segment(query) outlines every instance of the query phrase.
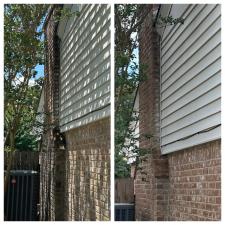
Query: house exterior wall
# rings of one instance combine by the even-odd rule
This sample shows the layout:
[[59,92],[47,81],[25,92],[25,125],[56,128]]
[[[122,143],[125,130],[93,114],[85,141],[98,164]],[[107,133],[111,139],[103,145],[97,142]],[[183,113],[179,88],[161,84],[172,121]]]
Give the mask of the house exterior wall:
[[109,118],[110,112],[110,9],[109,5],[88,4],[90,5],[66,5],[67,9],[80,12],[80,16],[71,18],[65,22],[63,21],[59,23],[58,34],[61,40],[60,47],[60,131],[64,133],[67,145],[66,150],[66,191],[65,193],[67,200],[66,220],[110,220],[110,195],[109,191],[110,183],[110,154],[109,150],[110,140],[110,122]]
[[76,220],[80,221],[87,220],[91,221],[108,220],[110,219],[110,128],[109,130],[110,124],[109,118],[96,121],[84,126],[70,130],[71,131],[66,132],[67,151],[66,156],[66,187],[65,194],[67,199],[66,208],[66,220]]
[[58,5],[54,5],[49,11],[49,13],[45,27],[45,38],[47,41],[45,48],[46,48],[45,63],[44,94],[44,113],[45,111],[42,143],[40,151],[40,220],[63,220],[64,215],[62,209],[64,202],[64,194],[63,180],[64,164],[62,164],[64,152],[60,150],[60,145],[58,121],[59,109],[59,40],[56,35],[58,23],[54,21],[53,17],[57,14],[57,10],[61,7]]
[[80,10],[80,16],[69,19],[66,22],[62,21],[59,25],[58,34],[61,40],[60,47],[60,130],[63,132],[92,122],[110,115],[110,32],[110,6],[105,4],[91,4],[74,7],[72,4],[70,7],[71,11]]
[[[161,145],[162,153],[167,153],[193,146],[220,138],[221,110],[221,9],[220,5],[208,4],[176,5],[171,5],[169,15],[176,18],[181,16],[184,20],[184,24],[180,23],[174,26],[167,26],[161,34],[161,100],[160,104],[161,128]],[[160,15],[165,16],[165,12]]]
[[169,208],[170,220],[221,220],[221,145],[220,140],[213,141],[183,150],[172,153],[168,155],[169,165],[170,183]]
[[[109,58],[102,62],[95,53],[101,54],[107,52],[107,48],[109,43],[106,39],[109,35],[103,38],[102,29],[104,34],[108,32],[109,26],[109,22],[107,21],[109,9],[107,5],[66,5],[66,8],[72,9],[72,11],[80,11],[80,17],[73,16],[66,20],[61,20],[57,22],[53,17],[64,6],[54,5],[49,12],[45,23],[46,47],[46,52],[44,92],[45,94],[44,102],[46,115],[45,118],[45,125],[40,156],[41,170],[41,220],[61,221],[66,220],[110,220],[110,179],[110,128],[109,103],[100,107],[96,107],[96,102],[92,104],[99,89],[102,93],[101,85],[109,86],[109,74],[107,74],[109,65]],[[95,97],[90,99],[90,107],[85,108],[76,102],[76,107],[69,107],[70,113],[77,118],[66,117],[62,111],[66,101],[74,101],[78,100],[86,104],[86,99],[84,91],[90,91],[89,97]],[[88,85],[94,76],[95,80],[101,79],[96,85]],[[101,113],[95,118],[96,112],[102,112],[101,109],[108,110],[108,114]],[[92,66],[87,68],[90,62],[90,56],[93,61]],[[80,73],[82,65],[86,73]],[[73,72],[67,72],[73,66]],[[109,91],[105,95],[109,100]],[[99,19],[104,14],[104,21]],[[87,47],[87,40],[92,40]],[[89,39],[89,34],[95,39]],[[83,85],[78,85],[78,79]],[[88,109],[94,109],[93,113]],[[83,111],[78,113],[76,110]],[[97,32],[95,35],[93,29]]]
[[[140,139],[139,143],[140,149],[147,150],[146,154],[140,158],[141,163],[139,165],[141,169],[137,170],[135,181],[135,212],[136,220],[168,220],[167,207],[168,198],[167,200],[168,186],[168,167],[167,156],[162,156],[160,149],[160,125],[159,120],[160,110],[159,105],[160,107],[160,72],[159,68],[160,64],[160,60],[159,47],[160,47],[159,36],[156,30],[153,26],[152,15],[152,5],[147,5],[143,8],[149,12],[146,17],[139,34],[139,44],[140,56],[139,54],[140,63],[146,65],[145,75],[146,77],[145,81],[141,82],[139,86],[139,125]],[[154,137],[150,139],[143,137],[154,134]],[[143,15],[147,15],[144,11]]]
[[[160,57],[161,47],[160,38],[153,25],[151,11],[151,5],[146,5],[145,10],[149,10],[149,16],[147,16],[141,29],[139,34],[140,52],[140,63],[148,66],[146,73],[147,79],[139,85],[139,106],[140,120],[139,127],[141,137],[145,134],[153,134],[154,138],[146,139],[141,138],[139,143],[142,150],[144,148],[152,151],[145,155],[136,174],[135,184],[136,206],[136,220],[221,220],[221,154],[220,133],[217,129],[218,140],[205,139],[205,143],[195,145],[185,149],[181,146],[178,151],[167,153],[163,151],[160,140],[161,129],[160,112],[160,100],[162,97],[161,93],[160,64]],[[178,13],[179,10],[172,9]],[[181,7],[188,7],[186,4]],[[197,22],[193,20],[193,25]],[[219,58],[220,51],[217,52]],[[183,91],[182,86],[179,91]],[[207,4],[204,9],[208,8]],[[207,73],[208,66],[205,71]]]

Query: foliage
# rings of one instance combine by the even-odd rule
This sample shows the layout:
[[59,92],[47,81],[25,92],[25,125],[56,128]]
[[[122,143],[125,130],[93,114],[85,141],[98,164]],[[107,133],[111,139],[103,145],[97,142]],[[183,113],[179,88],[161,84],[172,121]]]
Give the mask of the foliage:
[[[127,161],[129,160],[127,154],[130,147],[135,148],[135,139],[133,131],[133,127],[130,127],[129,124],[138,120],[137,114],[133,115],[133,108],[135,93],[140,81],[144,79],[144,68],[139,66],[137,61],[138,37],[137,32],[141,25],[144,19],[144,15],[140,16],[144,5],[130,4],[120,4],[115,6],[115,27],[116,31],[115,36],[115,88],[116,86],[115,95],[115,177],[129,176],[130,167]],[[128,146],[126,146],[125,139],[129,140]]]
[[174,18],[171,16],[170,15],[166,17],[162,17],[160,14],[157,20],[157,27],[163,27],[173,25],[180,24],[178,23],[184,24],[184,19],[182,17],[176,18]]
[[[4,132],[5,136],[5,148],[12,149],[12,152],[15,148],[18,150],[33,150],[37,148],[37,134],[31,131],[33,126],[41,126],[35,123],[35,119],[40,95],[40,91],[43,80],[36,78],[37,72],[35,69],[36,65],[44,63],[44,44],[43,23],[50,5],[38,4],[6,4],[4,8],[4,60],[5,60],[4,65],[5,106],[4,110],[5,114]],[[79,16],[79,12],[72,12],[67,8],[59,8],[54,18],[57,22],[73,15]],[[31,82],[36,84],[31,86]]]
[[[44,46],[42,25],[49,5],[36,4],[38,5],[22,4],[8,4],[4,6],[4,88],[5,102],[4,106],[5,118],[4,128],[5,138],[5,147],[8,146],[13,150],[17,147],[26,146],[25,144],[33,136],[29,134],[31,122],[34,119],[37,108],[37,104],[40,93],[40,86],[37,84],[32,87],[29,85],[32,80],[34,83],[37,73],[35,70],[36,65],[43,64],[44,57]],[[28,134],[26,138],[24,136]]]
[[[27,4],[6,4],[4,7],[4,116],[4,148],[10,152],[14,152],[16,148],[29,147],[31,150],[31,146],[29,140],[33,140],[29,130],[31,129],[30,122],[34,119],[37,108],[37,97],[41,90],[30,87],[30,83],[35,80],[37,73],[34,68],[39,64],[43,64],[44,54],[43,29],[42,31],[43,22],[49,6],[40,4],[35,5]],[[7,164],[7,169],[4,184],[4,190],[6,193],[7,190],[13,154],[10,154]]]
[[[138,31],[140,30],[144,20],[149,12],[144,9],[145,5],[137,4],[119,4],[115,6],[115,177],[129,176],[129,166],[127,162],[135,161],[137,166],[139,165],[140,158],[144,158],[146,154],[151,153],[152,149],[141,149],[137,146],[137,142],[141,139],[152,139],[152,134],[144,134],[140,135],[135,133],[135,130],[138,124],[139,116],[139,111],[133,111],[135,94],[139,84],[146,79],[145,72],[147,68],[147,65],[143,65],[138,63],[137,55],[138,51]],[[163,26],[174,25],[178,23],[184,24],[184,20],[181,18],[174,18],[170,16],[166,17],[163,17],[159,15],[156,26]]]
[[38,137],[37,133],[33,133],[34,126],[36,127],[37,126],[36,121],[36,113],[39,102],[40,94],[41,89],[43,81],[43,78],[38,78],[40,79],[36,80],[35,85],[33,85],[28,88],[27,99],[27,106],[29,107],[24,107],[23,111],[24,109],[23,115],[27,115],[21,118],[20,126],[16,135],[15,144],[16,142],[16,149],[19,150],[28,150],[30,151],[37,150]]
[[118,151],[116,151],[115,154],[115,163],[116,167],[115,170],[116,168],[115,174],[116,178],[127,177],[131,176],[130,175],[130,167],[128,163],[127,162],[126,158]]
[[69,8],[59,8],[58,7],[57,12],[54,17],[54,21],[56,21],[56,22],[64,20],[73,17],[71,16],[75,16],[79,17],[80,15],[80,11],[71,11],[71,9]]

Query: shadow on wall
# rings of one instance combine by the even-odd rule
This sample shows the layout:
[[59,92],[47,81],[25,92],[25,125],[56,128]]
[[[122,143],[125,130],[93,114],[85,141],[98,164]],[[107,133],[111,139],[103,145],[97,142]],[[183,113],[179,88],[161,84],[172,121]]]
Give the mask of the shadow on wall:
[[[90,113],[109,104],[110,100],[110,81],[110,22],[109,15],[110,9],[105,6],[100,6],[96,5],[93,9],[87,8],[85,16],[79,17],[72,28],[73,32],[69,32],[64,35],[61,45],[61,101],[60,124],[63,128],[63,131],[92,122],[93,120],[101,118],[108,113],[107,109],[92,113],[92,116],[88,115]],[[84,24],[81,26],[78,24]],[[69,123],[75,121],[71,124]]]
[[66,197],[67,195],[66,204],[66,220],[84,221],[109,220],[109,213],[110,197],[109,193],[110,181],[110,173],[109,136],[109,119],[104,119],[85,126],[74,129],[66,133],[67,141],[68,145],[67,146],[68,150],[66,156],[66,180]]
[[41,205],[40,212],[40,220],[43,221],[54,220],[54,207],[52,203],[51,198],[53,198],[54,188],[53,182],[54,172],[53,167],[54,169],[54,152],[52,151],[53,147],[52,140],[53,139],[52,132],[50,131],[44,135],[44,138],[43,143],[46,143],[42,146],[42,150],[40,153],[40,161],[41,165],[40,170],[40,178],[41,176],[40,185],[40,207]]

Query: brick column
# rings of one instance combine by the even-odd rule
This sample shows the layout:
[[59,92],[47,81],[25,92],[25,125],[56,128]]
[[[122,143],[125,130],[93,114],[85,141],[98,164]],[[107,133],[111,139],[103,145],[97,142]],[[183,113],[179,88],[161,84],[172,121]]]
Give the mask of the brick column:
[[40,158],[41,175],[40,176],[40,219],[43,220],[60,221],[64,220],[64,199],[65,159],[65,152],[64,148],[61,148],[61,135],[59,129],[59,86],[60,64],[59,39],[57,36],[57,30],[58,22],[54,21],[54,16],[57,12],[57,10],[61,5],[54,5],[49,12],[44,26],[46,43],[45,49],[46,53],[45,58],[45,74],[44,87],[45,95],[44,99],[45,119],[45,123]]
[[[168,172],[168,160],[166,156],[162,156],[160,150],[160,81],[160,39],[153,25],[152,14],[152,5],[146,5],[143,9],[148,11],[147,17],[144,11],[145,17],[144,23],[143,23],[139,33],[140,55],[140,64],[147,66],[145,73],[146,79],[140,84],[139,89],[140,130],[140,149],[147,149],[148,153],[143,156],[141,160],[140,169],[137,171],[135,184],[136,196],[136,220],[168,220],[167,210],[168,204],[168,189],[169,185]],[[146,138],[146,135],[153,135],[152,139]]]

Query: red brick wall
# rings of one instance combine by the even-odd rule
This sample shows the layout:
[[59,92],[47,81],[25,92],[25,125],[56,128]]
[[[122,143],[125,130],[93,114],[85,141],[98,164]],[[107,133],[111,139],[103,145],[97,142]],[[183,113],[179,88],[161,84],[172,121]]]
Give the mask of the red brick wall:
[[221,149],[221,145],[219,140],[218,140],[180,151],[169,154],[169,163],[170,185],[170,200],[169,198],[170,206],[169,208],[170,212],[170,220],[221,220]]
[[[55,4],[47,19],[45,30],[46,41],[45,72],[44,90],[45,90],[44,108],[46,113],[44,131],[41,149],[40,158],[40,218],[42,220],[60,221],[67,220],[110,220],[110,152],[110,122],[109,118],[100,120],[78,128],[69,131],[63,134],[60,133],[59,124],[59,74],[60,70],[59,53],[59,41],[56,34],[57,30],[57,22],[53,19],[53,15],[57,12],[56,8],[61,6]],[[66,141],[62,140],[65,135]]]
[[[139,33],[140,53],[140,63],[148,66],[145,72],[146,80],[141,83],[139,87],[140,133],[141,137],[140,144],[140,149],[147,149],[148,153],[142,158],[139,169],[136,174],[135,185],[135,191],[136,197],[135,204],[136,220],[219,220],[221,216],[220,208],[221,194],[221,189],[220,185],[221,179],[220,141],[215,141],[166,155],[161,155],[159,137],[160,121],[159,117],[160,109],[160,66],[159,55],[160,51],[159,44],[159,37],[153,26],[151,11],[152,5],[147,5],[143,8],[149,12]],[[152,134],[154,137],[150,139],[144,138],[145,134]]]
[[[168,202],[167,198],[168,192],[167,190],[168,182],[167,156],[161,156],[159,138],[159,133],[160,129],[159,124],[159,117],[160,95],[159,88],[160,84],[159,57],[159,37],[153,25],[151,11],[153,5],[147,5],[143,8],[149,12],[145,20],[139,33],[140,42],[140,60],[141,64],[147,66],[145,73],[146,78],[139,86],[139,108],[140,122],[139,127],[141,136],[140,143],[140,148],[148,150],[148,153],[142,158],[140,166],[142,168],[137,171],[135,184],[136,204],[135,203],[136,220],[167,220],[167,215],[165,211],[167,207]],[[154,137],[149,139],[145,138],[144,135],[154,135]]]
[[145,169],[146,174],[142,176],[141,171],[137,171],[136,175],[135,184],[135,216],[136,220],[154,220],[155,202],[155,197],[154,199],[155,192],[154,188],[155,180],[153,172],[152,161],[151,157],[149,160],[144,163],[141,164],[141,165],[144,171]]
[[62,210],[64,202],[64,188],[63,184],[64,174],[63,176],[64,168],[64,163],[62,163],[64,158],[64,151],[60,150],[59,127],[58,121],[59,113],[59,72],[60,74],[59,65],[59,40],[56,35],[58,23],[54,21],[53,17],[57,12],[59,5],[54,5],[48,15],[48,19],[46,20],[45,31],[45,38],[46,42],[45,47],[45,67],[44,90],[45,95],[44,98],[45,121],[40,155],[40,220],[64,220],[64,211]]
[[78,221],[89,220],[93,221],[98,220],[110,220],[110,121],[108,117],[107,119],[103,119],[78,128],[73,129],[65,133],[67,145],[66,160],[66,216],[65,220],[74,220]]

